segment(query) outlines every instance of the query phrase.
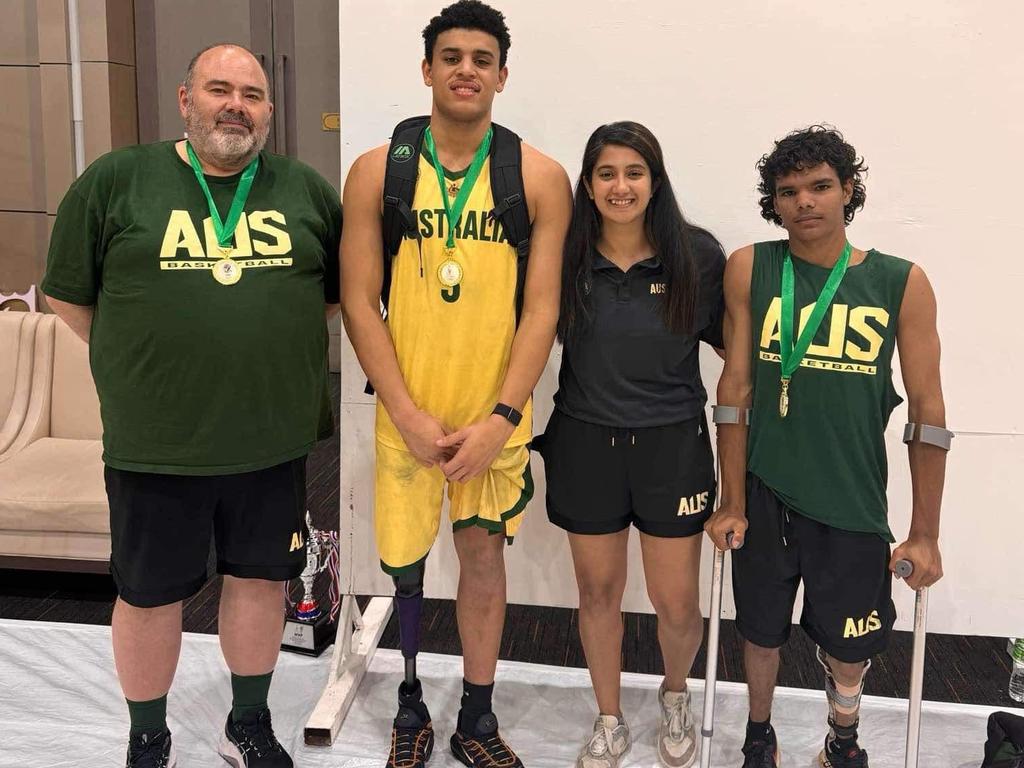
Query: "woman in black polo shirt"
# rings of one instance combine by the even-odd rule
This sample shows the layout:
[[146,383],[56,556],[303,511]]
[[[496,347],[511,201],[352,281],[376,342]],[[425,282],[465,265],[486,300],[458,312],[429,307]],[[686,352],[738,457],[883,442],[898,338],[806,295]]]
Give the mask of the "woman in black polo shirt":
[[548,518],[568,532],[580,594],[580,631],[600,713],[577,763],[580,768],[615,768],[630,742],[620,708],[621,601],[625,586],[629,527],[639,528],[647,589],[658,616],[658,635],[667,674],[659,694],[662,714],[658,738],[659,759],[670,768],[693,765],[698,751],[685,680],[702,638],[703,625],[697,597],[702,527],[715,502],[715,471],[704,411],[707,397],[699,371],[699,341],[721,348],[723,249],[709,232],[686,223],[674,195],[658,141],[646,127],[629,121],[600,126],[588,140],[575,193],[574,213],[565,248],[559,338],[564,346],[554,412],[538,447],[545,462]]

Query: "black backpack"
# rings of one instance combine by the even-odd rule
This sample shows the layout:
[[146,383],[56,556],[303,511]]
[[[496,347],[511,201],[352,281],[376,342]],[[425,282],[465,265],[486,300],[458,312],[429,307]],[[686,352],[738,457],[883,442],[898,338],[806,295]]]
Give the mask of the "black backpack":
[[[427,115],[405,119],[394,128],[388,152],[383,193],[383,220],[384,270],[381,297],[386,316],[391,280],[392,262],[404,237],[420,240],[419,229],[412,210],[419,165],[420,150],[430,119]],[[499,221],[517,253],[516,316],[517,323],[521,314],[527,262],[529,254],[531,225],[525,196],[521,164],[521,138],[513,132],[492,122],[493,133],[490,151],[490,181],[495,206],[489,216]]]
[[987,727],[988,739],[985,745],[982,768],[1024,768],[1024,717],[1006,712],[994,712],[989,717]]

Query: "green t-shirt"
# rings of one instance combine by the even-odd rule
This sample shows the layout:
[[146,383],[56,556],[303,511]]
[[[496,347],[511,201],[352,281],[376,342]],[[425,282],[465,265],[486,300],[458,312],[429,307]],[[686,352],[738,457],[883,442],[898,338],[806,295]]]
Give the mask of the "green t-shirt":
[[[179,157],[172,142],[127,147],[101,157],[70,187],[57,212],[42,289],[46,295],[78,305],[96,305],[90,340],[90,364],[101,404],[105,464],[122,470],[189,475],[235,474],[266,468],[307,454],[315,441],[332,433],[327,374],[327,333],[323,305],[339,301],[338,248],[343,217],[337,193],[316,171],[293,159],[264,152],[235,235],[234,268],[241,267],[241,278],[229,286],[214,278],[213,264],[221,260],[207,202],[190,165]],[[221,216],[226,218],[240,175],[206,178]]]
[[[883,434],[893,409],[902,401],[890,381],[899,314],[911,262],[870,250],[862,263],[849,268],[789,386],[790,404],[787,417],[779,416],[781,284],[782,263],[789,244],[784,240],[756,244],[751,280],[753,404],[748,445],[748,466],[788,507],[805,516],[843,530],[875,533],[893,542],[887,519],[887,463]],[[794,320],[809,312],[832,270],[794,258]]]

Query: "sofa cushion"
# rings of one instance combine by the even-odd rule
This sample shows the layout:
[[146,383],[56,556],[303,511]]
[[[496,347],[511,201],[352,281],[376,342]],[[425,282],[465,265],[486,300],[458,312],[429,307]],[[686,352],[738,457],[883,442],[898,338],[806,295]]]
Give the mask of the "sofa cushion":
[[57,438],[71,438],[97,440],[102,436],[99,402],[90,368],[88,345],[83,341],[62,321],[58,320],[55,327],[52,396],[50,418],[50,436]]
[[54,531],[9,531],[0,529],[0,557],[27,557],[103,561],[108,561],[110,557],[111,547],[109,534]]
[[20,530],[109,533],[109,515],[103,473],[101,441],[95,440],[77,440],[54,438],[43,438],[32,443],[0,465],[0,530]]

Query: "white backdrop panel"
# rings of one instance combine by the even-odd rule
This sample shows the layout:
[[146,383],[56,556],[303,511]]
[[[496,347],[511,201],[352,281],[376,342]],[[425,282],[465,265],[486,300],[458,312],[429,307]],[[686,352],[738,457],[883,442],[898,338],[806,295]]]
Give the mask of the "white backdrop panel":
[[[679,4],[663,0],[608,2],[519,0],[502,6],[512,33],[508,88],[496,98],[494,117],[561,162],[575,181],[586,136],[601,122],[631,118],[646,123],[663,143],[674,186],[690,219],[712,229],[728,250],[781,233],[758,218],[755,163],[777,136],[820,120],[839,126],[869,162],[868,204],[851,228],[852,242],[910,258],[925,267],[939,296],[949,426],[960,433],[950,458],[941,537],[947,577],[932,592],[930,627],[935,631],[1004,635],[1024,632],[1024,582],[1010,570],[1019,565],[1024,413],[1019,384],[1024,375],[1016,307],[1024,285],[1023,262],[1005,248],[1024,239],[1016,185],[1023,169],[1018,149],[1024,142],[1024,53],[1015,38],[1024,21],[1024,5],[1008,0],[977,4],[954,0],[864,1],[811,7],[792,1]],[[429,112],[430,94],[420,81],[421,30],[445,0],[341,0],[343,176],[359,153],[387,141],[392,127],[405,116]],[[343,359],[342,532],[349,535],[346,586],[359,593],[391,593],[390,580],[379,571],[372,530],[372,400],[361,393],[365,379],[349,347]],[[543,507],[543,463],[535,456],[536,498],[509,557],[509,599],[514,602],[574,606],[577,596],[564,535],[547,522]],[[899,538],[909,527],[909,474],[898,434],[907,417],[904,406],[893,417],[889,435],[891,524]],[[457,570],[450,534],[443,532],[428,565],[427,594],[453,597]],[[544,429],[556,383],[559,351],[555,350],[537,389],[535,431]],[[649,611],[634,540],[625,609]],[[909,628],[911,597],[903,587],[896,590],[902,628]],[[720,368],[713,355],[704,355],[703,375],[712,393]],[[705,546],[705,603],[710,552]],[[733,615],[728,593],[724,614]]]

